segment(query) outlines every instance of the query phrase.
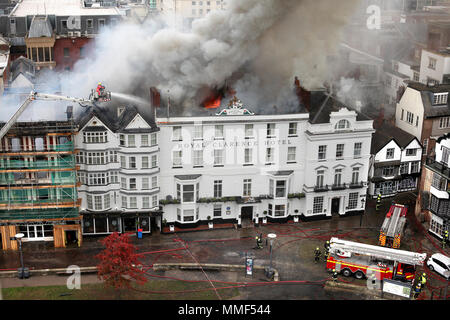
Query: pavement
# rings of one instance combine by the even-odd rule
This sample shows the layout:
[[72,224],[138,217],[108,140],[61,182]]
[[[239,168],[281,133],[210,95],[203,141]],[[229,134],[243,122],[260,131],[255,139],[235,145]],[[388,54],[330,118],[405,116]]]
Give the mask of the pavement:
[[[331,276],[325,269],[325,262],[314,263],[314,250],[317,246],[323,251],[323,243],[332,236],[370,244],[377,244],[380,227],[392,201],[405,204],[416,199],[412,193],[383,200],[381,209],[376,213],[374,201],[369,200],[364,216],[350,216],[344,217],[334,216],[330,219],[288,224],[269,224],[257,227],[247,228],[213,230],[168,234],[154,234],[145,236],[141,240],[132,235],[131,240],[136,246],[138,253],[142,254],[141,262],[149,268],[149,276],[167,276],[178,279],[190,280],[201,279],[247,283],[267,281],[264,275],[246,276],[244,272],[209,272],[178,270],[154,271],[151,266],[158,263],[191,263],[244,264],[246,255],[253,255],[255,266],[268,266],[270,262],[270,250],[264,240],[264,249],[255,250],[255,235],[262,233],[265,240],[268,233],[277,234],[272,253],[272,266],[278,270],[280,278],[280,284],[266,283],[270,290],[263,289],[259,286],[240,287],[240,296],[236,299],[279,300],[369,300],[380,298],[372,291],[362,295],[360,290],[367,290],[365,281],[339,276],[342,288],[335,284],[331,289],[327,281]],[[24,265],[30,269],[65,268],[71,265],[89,267],[97,265],[95,257],[104,247],[98,241],[104,237],[84,237],[82,248],[53,248],[53,243],[24,243],[23,248]],[[438,251],[450,255],[450,249],[441,250],[439,241],[428,234],[424,228],[415,219],[413,213],[408,212],[408,222],[402,242],[401,249],[419,252],[426,252],[428,256]],[[0,283],[3,288],[18,286],[60,285],[65,283],[66,276],[33,276],[28,279],[0,279]],[[430,271],[425,266],[417,268],[419,273],[425,271],[428,275],[427,286],[420,298],[427,299],[442,297],[447,283],[442,277]],[[17,252],[0,252],[0,269],[15,269],[19,267],[19,256]],[[98,281],[95,275],[82,275],[82,281]],[[356,290],[348,290],[352,285]]]

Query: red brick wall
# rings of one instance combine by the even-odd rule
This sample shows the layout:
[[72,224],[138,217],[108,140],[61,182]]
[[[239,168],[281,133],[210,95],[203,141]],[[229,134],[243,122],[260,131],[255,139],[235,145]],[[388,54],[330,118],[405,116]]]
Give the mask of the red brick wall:
[[[74,65],[80,58],[80,48],[84,47],[84,55],[88,57],[91,46],[93,43],[93,39],[89,38],[64,38],[62,39],[56,39],[54,47],[54,60],[56,63],[56,70],[63,70],[69,67],[71,71]],[[64,57],[64,48],[69,48],[69,57]]]

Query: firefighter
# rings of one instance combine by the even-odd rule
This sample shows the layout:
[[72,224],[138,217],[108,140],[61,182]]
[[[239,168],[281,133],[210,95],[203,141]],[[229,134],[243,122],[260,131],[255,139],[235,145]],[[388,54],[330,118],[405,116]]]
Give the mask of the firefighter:
[[103,90],[106,88],[101,84],[103,83],[99,82],[97,87],[96,90],[98,94],[98,95],[100,98],[103,94]]
[[447,229],[444,233],[442,240],[442,248],[445,249],[447,242],[448,244],[449,238],[448,231]]
[[424,287],[427,281],[426,278],[426,273],[423,273],[419,279],[418,283],[419,282],[420,283],[422,288]]
[[318,263],[320,259],[321,253],[320,249],[319,248],[318,246],[314,252],[315,256],[315,263]]
[[376,211],[379,211],[381,204],[381,194],[378,194],[376,202]]
[[332,279],[335,283],[336,282],[338,278],[338,274],[336,270],[334,268],[333,270]]
[[261,249],[263,248],[262,243],[262,239],[258,236],[255,237],[256,241],[256,249]]
[[422,286],[420,282],[419,282],[415,285],[414,290],[414,299],[418,299],[417,298],[421,292],[422,288]]

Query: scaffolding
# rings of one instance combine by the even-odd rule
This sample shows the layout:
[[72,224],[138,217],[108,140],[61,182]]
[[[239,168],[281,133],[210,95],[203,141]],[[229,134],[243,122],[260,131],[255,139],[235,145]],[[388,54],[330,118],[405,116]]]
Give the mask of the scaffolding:
[[1,140],[0,147],[0,224],[22,221],[30,221],[79,219],[80,200],[77,193],[77,172],[79,168],[76,164],[74,144],[74,137],[76,133],[76,128],[72,119],[62,121],[16,122]]

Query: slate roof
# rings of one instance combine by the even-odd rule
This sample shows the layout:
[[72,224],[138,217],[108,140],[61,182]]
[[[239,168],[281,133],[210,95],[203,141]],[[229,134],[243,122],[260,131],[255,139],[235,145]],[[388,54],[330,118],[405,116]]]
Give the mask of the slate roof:
[[387,144],[392,140],[393,140],[403,149],[411,143],[416,137],[406,132],[401,129],[390,124],[384,121],[379,128],[377,128],[375,133],[373,134],[372,139],[371,150],[371,154],[375,155],[377,153]]
[[18,75],[22,73],[30,82],[33,82],[33,78],[35,77],[36,67],[35,63],[31,60],[22,56],[13,61],[11,65],[11,81],[14,81],[17,77]]
[[359,121],[372,120],[369,117],[355,110],[341,102],[334,97],[326,93],[327,92],[318,91],[316,92],[311,92],[311,105],[309,115],[309,122],[312,124],[329,123],[330,117],[331,112],[337,112],[342,108],[346,108],[350,110],[355,111],[357,114],[356,120]]
[[28,38],[30,38],[51,37],[53,33],[53,29],[47,17],[38,16],[34,16],[32,20],[28,34]]
[[91,118],[95,116],[103,123],[113,132],[126,132],[125,128],[135,117],[139,113],[142,118],[151,126],[151,130],[145,130],[148,132],[158,131],[159,129],[156,125],[153,117],[151,117],[149,113],[143,111],[139,112],[135,106],[125,106],[125,109],[119,117],[117,114],[117,108],[112,107],[115,105],[109,105],[106,107],[97,106],[95,107],[88,107],[77,117],[76,122],[81,130],[84,126],[88,123]]
[[426,84],[415,82],[409,82],[407,86],[420,92],[424,108],[424,112],[425,118],[430,118],[446,116],[450,116],[450,99],[448,99],[447,104],[441,105],[432,105],[433,98],[433,94],[436,93],[450,92],[450,84],[443,84],[432,86],[427,86]]

